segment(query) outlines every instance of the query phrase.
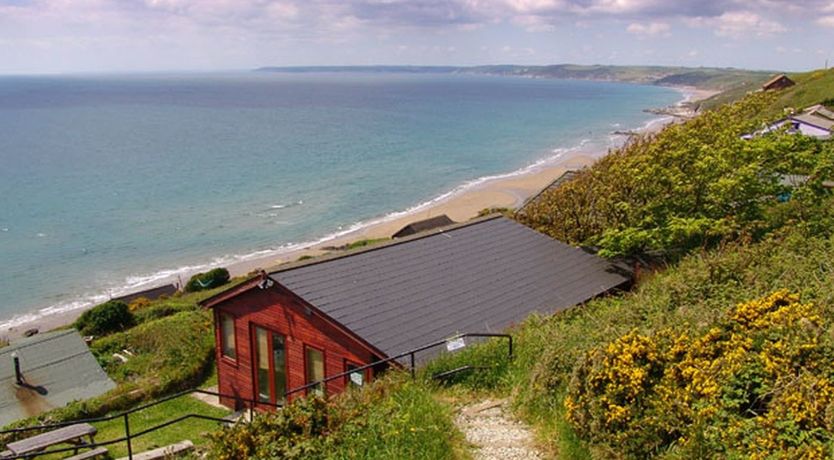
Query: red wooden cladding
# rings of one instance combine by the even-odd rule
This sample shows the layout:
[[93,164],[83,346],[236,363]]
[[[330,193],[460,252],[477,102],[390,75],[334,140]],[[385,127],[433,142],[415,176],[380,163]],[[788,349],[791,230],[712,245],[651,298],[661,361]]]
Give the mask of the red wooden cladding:
[[[308,346],[324,351],[325,375],[332,376],[346,371],[345,365],[348,361],[364,365],[380,359],[364,345],[323,318],[296,296],[280,286],[267,289],[253,289],[215,305],[215,334],[219,392],[238,396],[244,399],[258,399],[255,390],[255,362],[253,324],[286,337],[287,390],[306,385],[304,346]],[[233,360],[222,355],[221,350],[219,312],[231,314],[235,319],[235,327],[237,359]],[[345,379],[335,379],[327,383],[326,390],[329,395],[344,391]],[[235,401],[231,398],[221,398],[222,404],[235,408]],[[289,397],[291,398],[303,396],[303,391]],[[259,405],[260,410],[269,406]],[[365,378],[373,376],[369,372]]]

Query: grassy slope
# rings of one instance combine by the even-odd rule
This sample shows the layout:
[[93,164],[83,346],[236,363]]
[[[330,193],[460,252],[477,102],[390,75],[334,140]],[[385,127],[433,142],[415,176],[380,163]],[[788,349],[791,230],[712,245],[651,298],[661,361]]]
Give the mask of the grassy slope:
[[605,80],[676,86],[689,86],[722,91],[741,86],[751,86],[760,84],[772,76],[773,72],[750,71],[737,69],[713,68],[698,68],[651,66],[638,66],[569,65],[535,66],[485,66],[463,69],[464,72],[549,78]]
[[[646,334],[665,329],[684,331],[695,336],[722,320],[735,304],[784,288],[801,295],[803,302],[814,302],[829,316],[834,312],[834,296],[829,288],[834,279],[834,241],[827,230],[806,231],[793,228],[794,222],[758,244],[737,243],[687,256],[679,263],[645,280],[636,291],[620,297],[608,297],[551,317],[533,316],[515,329],[516,359],[511,362],[504,361],[502,348],[497,343],[475,347],[433,362],[425,372],[432,373],[474,363],[491,367],[492,371],[461,376],[454,382],[466,388],[483,389],[512,395],[520,414],[537,427],[541,439],[554,453],[566,458],[610,457],[614,452],[579,440],[565,418],[564,399],[577,362],[591,349],[608,343],[634,329]],[[770,106],[772,112],[788,105],[802,106],[820,102],[834,93],[834,71],[805,74],[797,77],[798,86],[782,92]],[[789,212],[791,206],[783,205],[778,212]],[[666,454],[674,458],[675,451]],[[817,211],[825,213],[824,206]]]
[[[777,97],[769,109],[768,114],[778,116],[787,108],[799,109],[831,99],[834,95],[834,69],[829,69],[788,75],[798,84],[779,92]],[[759,90],[761,81],[756,84],[749,84],[730,89],[703,102],[704,108],[714,108],[726,103],[741,99],[747,92]]]
[[469,67],[405,66],[347,66],[301,67],[267,67],[256,70],[262,71],[302,73],[309,72],[375,72],[418,73],[465,73],[546,78],[604,80],[651,84],[681,86],[692,86],[705,89],[725,90],[745,85],[758,86],[776,72],[768,71],[753,71],[729,68],[704,68],[653,66],[625,66],[561,64],[542,66],[495,65]]
[[[731,245],[722,249],[690,256],[676,266],[650,277],[635,292],[619,297],[609,297],[595,300],[584,306],[550,317],[533,316],[515,329],[516,357],[509,363],[504,360],[501,345],[494,344],[478,347],[433,363],[427,371],[433,372],[473,363],[492,366],[493,371],[460,378],[457,383],[472,388],[487,389],[514,396],[519,413],[538,428],[540,437],[551,450],[567,458],[579,458],[590,455],[585,445],[576,438],[564,417],[563,399],[576,362],[588,351],[636,328],[644,334],[668,328],[687,331],[695,335],[721,319],[734,304],[784,288],[801,294],[803,301],[810,301],[822,307],[828,315],[834,314],[834,294],[829,288],[834,282],[834,240],[826,237],[810,238],[798,231],[753,245]],[[596,452],[598,456],[605,457],[605,452]]]
[[[111,377],[117,384],[116,388],[99,397],[48,412],[37,417],[17,422],[15,426],[31,425],[45,421],[57,421],[96,417],[119,412],[154,398],[197,385],[213,378],[213,336],[210,332],[211,316],[196,303],[228,287],[228,285],[213,290],[166,298],[142,304],[141,308],[134,312],[139,324],[131,329],[98,339],[91,345],[91,349]],[[197,413],[216,416],[229,413],[188,397],[174,400],[131,416],[133,433],[185,413]],[[136,442],[134,452],[190,438],[196,445],[205,442],[201,434],[216,429],[216,423],[194,419],[142,437]],[[98,441],[106,441],[123,436],[123,427],[121,419],[95,425],[99,428]],[[125,364],[113,358],[111,354],[128,348],[135,355]],[[109,449],[117,455],[125,454],[125,444],[117,444]]]

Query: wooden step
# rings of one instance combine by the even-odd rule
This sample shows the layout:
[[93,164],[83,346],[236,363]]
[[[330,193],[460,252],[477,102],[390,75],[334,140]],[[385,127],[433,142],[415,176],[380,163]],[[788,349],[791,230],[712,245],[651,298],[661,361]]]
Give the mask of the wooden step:
[[[133,455],[133,460],[152,460],[167,459],[178,454],[191,450],[194,447],[192,441],[186,440],[181,442]],[[128,457],[124,457],[118,460],[128,460]]]
[[82,460],[91,459],[95,457],[100,455],[104,455],[108,453],[108,449],[104,447],[99,447],[92,450],[85,452],[69,457],[68,457],[63,460]]

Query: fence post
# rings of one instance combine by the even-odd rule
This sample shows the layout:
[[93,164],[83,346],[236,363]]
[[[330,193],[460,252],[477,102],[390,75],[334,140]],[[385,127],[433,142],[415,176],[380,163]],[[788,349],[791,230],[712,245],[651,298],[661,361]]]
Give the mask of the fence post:
[[410,355],[411,376],[413,380],[415,377],[415,358],[414,353],[413,351]]
[[131,436],[130,433],[128,413],[126,412],[124,415],[124,423],[126,442],[127,443],[128,459],[131,460],[133,459],[132,454]]
[[512,360],[513,358],[513,337],[510,335],[508,335],[509,345],[509,359]]

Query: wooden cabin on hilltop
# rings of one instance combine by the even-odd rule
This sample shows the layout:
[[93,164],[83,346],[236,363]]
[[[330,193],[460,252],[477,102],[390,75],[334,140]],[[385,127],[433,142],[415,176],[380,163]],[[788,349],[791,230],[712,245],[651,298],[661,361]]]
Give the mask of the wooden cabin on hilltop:
[[[262,402],[257,408],[264,409],[283,402],[287,391],[462,333],[500,332],[535,312],[547,314],[568,308],[630,284],[629,274],[608,261],[552,239],[529,228],[500,216],[489,217],[422,233],[351,253],[292,264],[251,280],[201,302],[214,310],[219,392]],[[349,385],[362,385],[383,368],[376,368],[325,383],[308,391],[329,394],[339,392]],[[237,404],[232,398],[220,398],[228,407]]]
[[784,74],[780,74],[775,76],[768,81],[762,85],[762,91],[772,91],[784,89],[795,85],[795,82],[786,75]]

